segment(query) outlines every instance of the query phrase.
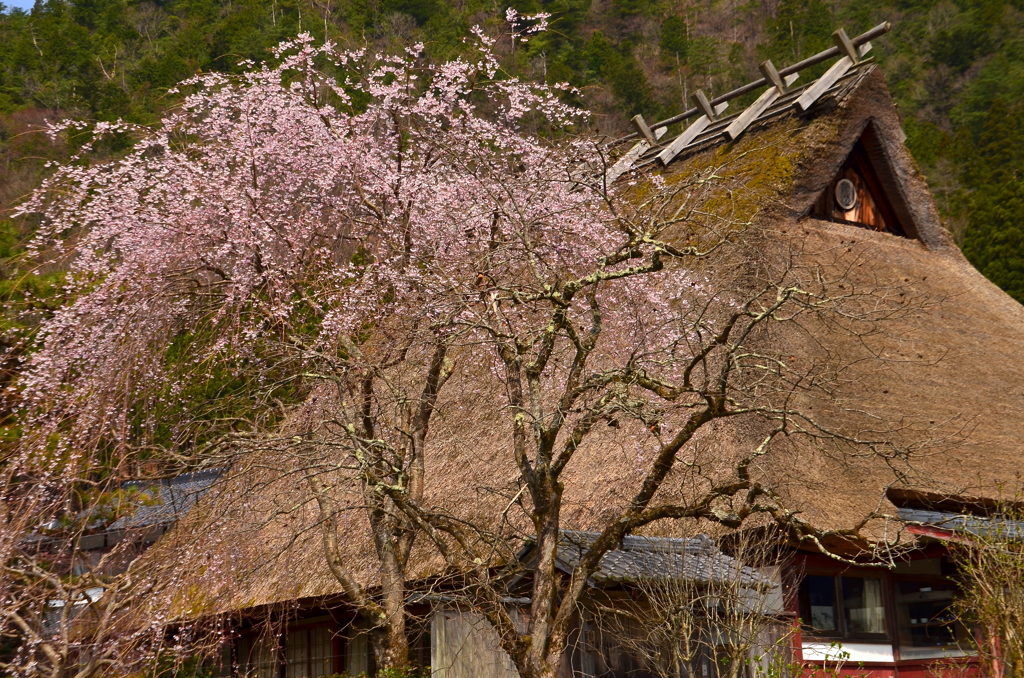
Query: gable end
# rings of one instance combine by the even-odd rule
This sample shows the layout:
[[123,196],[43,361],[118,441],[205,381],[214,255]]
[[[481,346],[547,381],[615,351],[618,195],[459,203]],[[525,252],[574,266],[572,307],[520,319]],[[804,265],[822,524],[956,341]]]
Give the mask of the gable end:
[[816,218],[853,225],[914,239],[920,239],[912,214],[901,191],[890,161],[877,132],[873,121],[869,121],[836,174],[821,193],[810,209],[810,215]]

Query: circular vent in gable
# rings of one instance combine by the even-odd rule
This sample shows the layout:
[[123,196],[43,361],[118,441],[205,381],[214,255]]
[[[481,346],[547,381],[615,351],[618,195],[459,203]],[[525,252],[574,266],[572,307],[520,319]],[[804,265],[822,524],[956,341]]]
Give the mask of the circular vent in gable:
[[834,193],[836,203],[843,211],[849,211],[855,208],[858,202],[857,189],[853,182],[848,179],[844,178],[836,182]]

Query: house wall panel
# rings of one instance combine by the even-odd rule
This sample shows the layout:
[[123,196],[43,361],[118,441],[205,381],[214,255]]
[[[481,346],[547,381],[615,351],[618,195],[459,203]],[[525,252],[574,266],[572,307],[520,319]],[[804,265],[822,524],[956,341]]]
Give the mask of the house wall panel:
[[500,647],[498,635],[486,620],[480,615],[456,610],[439,610],[432,619],[431,638],[431,678],[519,678],[519,674],[507,653]]
[[804,641],[802,645],[803,656],[805,660],[816,661],[834,660],[841,658],[847,662],[895,662],[892,644],[862,643],[845,642],[840,644],[808,642]]

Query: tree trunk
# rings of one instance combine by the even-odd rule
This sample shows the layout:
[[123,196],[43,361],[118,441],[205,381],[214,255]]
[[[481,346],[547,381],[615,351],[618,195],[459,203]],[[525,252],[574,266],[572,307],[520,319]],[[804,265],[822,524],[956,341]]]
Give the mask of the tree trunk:
[[537,546],[538,560],[534,573],[530,625],[531,645],[525,657],[524,666],[518,667],[523,678],[555,678],[566,646],[566,635],[555,626],[555,612],[559,598],[561,583],[557,567],[557,555],[560,521],[562,485],[556,480],[538,475],[538,486],[533,490],[534,517],[537,528]]
[[382,616],[375,621],[380,631],[374,634],[374,651],[378,670],[390,670],[399,675],[408,668],[409,659],[405,612],[405,584],[404,569],[396,550],[396,540],[392,538],[394,525],[383,509],[377,508],[370,512],[370,520],[374,535],[380,567]]
[[382,625],[377,631],[371,635],[372,639],[374,656],[378,673],[387,670],[389,678],[402,676],[409,669],[409,657],[408,640],[405,630],[404,610],[395,622]]

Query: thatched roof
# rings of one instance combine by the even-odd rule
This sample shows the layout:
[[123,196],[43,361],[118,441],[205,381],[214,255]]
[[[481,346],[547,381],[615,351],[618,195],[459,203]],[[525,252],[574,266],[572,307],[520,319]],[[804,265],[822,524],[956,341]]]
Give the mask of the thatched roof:
[[[815,360],[836,365],[837,401],[817,405],[827,421],[857,420],[850,425],[917,451],[910,459],[832,454],[828,448],[794,440],[757,470],[805,520],[823,529],[847,527],[874,511],[897,516],[884,491],[893,485],[952,495],[996,496],[1014,491],[1024,432],[1024,308],[982,277],[965,260],[942,225],[926,185],[903,144],[898,117],[879,69],[866,63],[805,114],[790,109],[754,125],[735,142],[713,137],[681,154],[662,171],[668,183],[714,169],[722,185],[702,206],[751,223],[746,244],[732,252],[733,264],[750,255],[752,275],[785,262],[800,261],[819,276],[856,289],[870,289],[893,309],[882,329],[867,336],[821,322],[765,339],[795,362]],[[186,523],[163,539],[151,559],[177,574],[177,609],[199,614],[341,593],[325,563],[315,507],[300,474],[288,475],[293,459],[283,452],[227,474],[220,491],[201,501]],[[516,493],[517,470],[507,450],[510,434],[481,388],[456,385],[446,390],[427,454],[427,503],[468,519],[492,521]],[[563,528],[594,530],[638,487],[640,473],[628,431],[604,427],[566,471]],[[862,142],[909,238],[809,217],[811,209],[857,142]],[[722,468],[759,441],[764,432],[746,424],[724,423],[711,425],[696,441],[706,459],[720,459]],[[342,522],[350,566],[370,586],[376,581],[376,556],[355,492]],[[413,576],[429,577],[440,563],[423,552],[413,558]],[[893,537],[893,526],[877,519],[869,528],[877,538]]]
[[[733,144],[716,144],[666,170],[683,173],[709,163],[726,163],[736,157],[738,172],[753,179],[744,185],[754,188],[744,199],[759,207],[768,240],[779,254],[798,252],[819,262],[827,270],[840,271],[849,285],[890,290],[901,298],[917,299],[917,309],[902,316],[873,347],[884,362],[867,361],[851,366],[845,377],[847,404],[867,410],[895,412],[901,421],[921,423],[932,441],[947,440],[949,449],[919,459],[899,484],[953,494],[1010,497],[1017,488],[1024,410],[1024,308],[972,269],[942,226],[929,191],[904,145],[899,121],[879,69],[865,68],[815,114],[803,118],[793,115],[768,125]],[[809,211],[855,143],[869,134],[877,172],[901,218],[915,237],[905,238],[809,217]],[[818,482],[823,494],[807,497],[807,512],[823,523],[851,518],[850,509],[866,508],[854,488],[892,482],[888,473],[873,477],[835,476],[830,469]],[[832,333],[817,338],[831,351],[852,357],[864,351],[859,337]],[[814,345],[793,346],[794,353],[819,351]],[[819,473],[815,464],[801,468],[813,480]]]

